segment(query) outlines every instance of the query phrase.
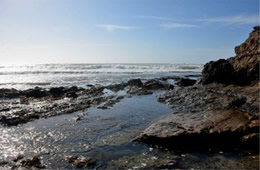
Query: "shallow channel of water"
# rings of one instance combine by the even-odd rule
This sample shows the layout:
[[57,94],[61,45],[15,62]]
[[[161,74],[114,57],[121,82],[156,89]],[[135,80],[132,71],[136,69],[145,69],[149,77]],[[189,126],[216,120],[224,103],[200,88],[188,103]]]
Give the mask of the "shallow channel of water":
[[[150,124],[161,116],[171,113],[171,109],[166,105],[157,102],[156,98],[156,94],[144,96],[135,96],[131,98],[125,98],[108,110],[100,110],[95,107],[84,111],[80,111],[73,114],[67,114],[34,121],[15,127],[0,127],[1,136],[0,137],[0,160],[11,160],[20,154],[29,157],[36,155],[40,155],[43,160],[43,164],[49,169],[70,169],[74,167],[65,161],[65,156],[86,156],[94,158],[98,160],[96,168],[105,169],[125,168],[127,169],[159,167],[160,168],[194,168],[198,169],[213,168],[248,168],[256,166],[260,156],[247,156],[231,153],[225,153],[221,152],[217,153],[177,153],[153,146],[153,147],[144,144],[131,141],[145,129]],[[79,120],[75,119],[80,116]]]
[[[38,120],[21,125],[17,127],[0,127],[1,137],[0,143],[1,147],[0,154],[0,160],[10,160],[19,154],[28,156],[41,155],[45,164],[49,168],[60,168],[68,165],[68,163],[64,162],[64,156],[69,155],[78,155],[96,157],[101,163],[105,163],[111,160],[116,159],[122,156],[132,155],[140,151],[140,148],[145,149],[148,147],[143,144],[136,144],[129,142],[135,137],[155,119],[162,115],[171,113],[171,110],[165,105],[157,102],[155,95],[141,96],[124,99],[109,110],[101,110],[96,108],[92,108],[87,110],[65,115],[57,116],[45,119]],[[75,118],[80,115],[81,119],[77,121]]]

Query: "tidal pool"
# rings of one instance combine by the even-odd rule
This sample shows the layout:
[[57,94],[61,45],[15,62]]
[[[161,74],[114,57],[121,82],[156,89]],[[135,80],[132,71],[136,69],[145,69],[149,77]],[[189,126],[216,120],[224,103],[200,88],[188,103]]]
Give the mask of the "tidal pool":
[[198,169],[205,168],[252,168],[256,167],[260,156],[248,155],[241,155],[233,153],[225,153],[221,152],[215,153],[179,153],[154,146],[149,146],[143,143],[131,142],[138,135],[151,123],[156,120],[161,116],[172,113],[172,110],[167,106],[156,101],[156,94],[144,96],[136,96],[129,98],[125,98],[110,109],[104,110],[97,109],[96,107],[74,113],[57,116],[45,119],[41,119],[14,127],[0,127],[0,161],[11,161],[18,155],[22,155],[27,158],[37,155],[41,157],[44,165],[49,169],[73,169],[74,167],[69,163],[65,161],[65,156],[85,156],[97,159],[97,165],[93,168],[108,169],[113,169],[122,168],[127,169],[150,168],[194,168]]

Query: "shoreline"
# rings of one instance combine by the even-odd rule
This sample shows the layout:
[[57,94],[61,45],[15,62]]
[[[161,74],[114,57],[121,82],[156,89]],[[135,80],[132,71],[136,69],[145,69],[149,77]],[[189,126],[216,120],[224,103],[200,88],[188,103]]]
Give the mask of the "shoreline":
[[[212,168],[219,159],[223,163],[216,168],[240,168],[244,169],[259,168],[259,95],[260,91],[259,84],[259,64],[260,52],[259,48],[260,26],[257,26],[246,41],[235,48],[236,56],[225,60],[211,61],[205,65],[200,79],[196,80],[177,77],[164,77],[151,79],[144,81],[140,79],[132,79],[126,82],[104,86],[92,86],[88,89],[77,87],[55,87],[47,89],[37,87],[37,88],[19,91],[14,89],[0,89],[0,97],[2,104],[0,110],[0,124],[6,128],[18,127],[37,119],[72,113],[83,112],[72,118],[74,122],[79,122],[79,127],[86,126],[80,124],[88,110],[94,108],[106,111],[113,110],[126,99],[133,99],[133,104],[126,110],[123,105],[114,115],[127,110],[130,115],[129,120],[133,121],[137,115],[131,115],[131,107],[139,106],[138,110],[143,110],[142,105],[146,101],[141,99],[139,103],[135,103],[138,97],[149,96],[154,93],[159,94],[156,100],[172,108],[172,114],[167,115],[152,123],[138,135],[134,136],[132,140],[127,139],[127,144],[146,146],[146,152],[155,150],[162,155],[169,151],[171,156],[177,156],[173,159],[147,158],[145,164],[135,159],[143,159],[142,154],[126,158],[119,158],[110,162],[112,168],[118,167],[133,168],[136,162],[141,165],[136,168],[187,168],[194,167],[192,161],[197,152],[207,155],[213,154],[214,158],[209,166],[200,165],[205,168]],[[71,164],[70,168],[98,168],[98,164],[102,162],[101,158],[94,158],[86,156],[78,155],[66,155],[63,161]],[[29,168],[33,167],[40,168],[45,168],[39,156],[27,159],[18,157],[11,162],[0,162],[0,167],[9,167],[18,162],[16,166]],[[239,159],[234,161],[230,166],[225,164],[229,162],[228,155],[233,154],[238,154]],[[110,146],[104,140],[114,138],[108,135],[103,141],[102,147]],[[148,102],[144,111],[147,115],[150,110]],[[126,129],[130,124],[123,124],[120,128]],[[127,167],[128,161],[132,161],[132,167]],[[161,160],[156,165],[152,162],[157,159]],[[95,133],[95,128],[90,131],[86,133]],[[191,162],[185,166],[185,159]],[[97,133],[96,138],[104,138]],[[113,119],[101,119],[113,122]],[[241,163],[242,159],[246,159],[245,163]],[[145,116],[138,118],[145,120]],[[106,130],[101,128],[100,133]],[[148,165],[148,159],[152,159]],[[134,114],[137,110],[132,110]]]
[[[160,90],[170,90],[174,88],[174,86],[166,81],[171,80],[182,80],[182,78],[175,77],[165,77],[154,79],[147,80],[143,83],[140,79],[132,79],[125,83],[113,84],[106,86],[90,86],[89,89],[86,89],[74,86],[70,87],[62,87],[44,88],[36,87],[32,89],[25,90],[7,89],[0,89],[0,98],[3,104],[1,106],[0,111],[1,115],[0,119],[0,123],[8,126],[17,125],[21,123],[25,123],[36,119],[49,117],[62,114],[66,114],[71,113],[92,107],[100,105],[99,108],[102,109],[107,109],[111,107],[122,99],[126,97],[131,97],[135,95],[147,95],[151,94],[155,91]],[[123,95],[118,94],[119,91],[122,91]],[[111,93],[106,95],[107,91]],[[193,82],[195,83],[195,79]],[[39,111],[39,107],[41,108]]]

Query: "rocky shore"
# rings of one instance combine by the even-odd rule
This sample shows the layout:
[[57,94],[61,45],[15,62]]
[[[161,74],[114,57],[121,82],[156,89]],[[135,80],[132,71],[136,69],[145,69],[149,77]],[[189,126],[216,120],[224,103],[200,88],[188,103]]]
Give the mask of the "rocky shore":
[[177,88],[158,97],[158,101],[168,104],[174,110],[173,114],[169,115],[154,123],[135,139],[135,140],[151,144],[161,145],[172,148],[182,150],[189,150],[194,149],[200,151],[204,149],[209,150],[214,149],[221,149],[236,150],[239,148],[250,148],[257,153],[259,153],[259,74],[260,48],[260,27],[256,26],[250,34],[248,39],[243,43],[235,48],[236,56],[228,59],[221,59],[217,61],[211,61],[204,66],[201,79],[197,81],[195,85],[185,87]]
[[[259,94],[260,90],[259,86],[260,36],[260,26],[256,26],[245,42],[235,48],[236,56],[228,59],[222,59],[205,64],[201,77],[194,75],[183,77],[163,77],[145,80],[133,79],[123,83],[107,85],[90,85],[85,88],[76,87],[58,87],[46,88],[36,87],[28,90],[0,89],[0,126],[7,129],[38,119],[73,113],[73,123],[78,123],[83,135],[89,136],[95,134],[94,138],[100,138],[98,143],[104,148],[108,146],[104,141],[108,139],[115,143],[114,138],[121,138],[120,133],[114,137],[109,132],[106,137],[98,134],[110,128],[106,121],[86,128],[88,124],[80,124],[87,109],[96,108],[95,112],[110,109],[124,98],[153,96],[154,103],[160,104],[156,101],[155,95],[159,94],[156,99],[162,103],[167,104],[172,110],[172,114],[164,116],[150,125],[143,128],[130,138],[125,138],[128,144],[145,145],[149,150],[144,153],[133,154],[129,157],[120,156],[119,160],[113,160],[104,167],[130,169],[134,167],[153,169],[191,168],[195,157],[194,153],[212,153],[208,160],[215,163],[199,166],[213,169],[216,161],[225,164],[227,159],[214,153],[222,154],[224,150],[233,153],[244,151],[251,154],[245,156],[244,165],[238,165],[234,160],[231,165],[220,165],[216,168],[238,167],[243,168],[260,168],[256,165],[259,158]],[[19,155],[10,161],[0,161],[0,168],[34,168],[38,169],[49,168],[44,163],[42,157],[38,155],[30,157],[26,155]],[[70,164],[69,168],[97,168],[102,160],[87,155],[75,154],[68,155],[64,152],[61,159],[66,164]],[[127,129],[130,125],[120,121],[110,125],[126,131],[129,136]],[[87,146],[87,151],[95,150],[98,145],[92,145],[96,142],[90,141]],[[101,120],[111,121],[114,117],[106,117]],[[79,140],[86,142],[84,136],[78,135]],[[98,126],[105,126],[99,131],[94,128]],[[48,156],[58,154],[46,152]],[[253,165],[247,165],[251,160]],[[161,92],[154,95],[150,95],[156,92]],[[89,124],[95,119],[90,119]],[[161,157],[157,155],[161,151]],[[190,160],[187,164],[185,159]],[[182,161],[182,165],[177,164]],[[196,159],[200,160],[199,155]],[[146,155],[149,152],[153,154]],[[154,107],[159,107],[155,104]]]
[[[8,126],[12,126],[28,122],[36,119],[49,117],[63,114],[67,114],[86,109],[96,106],[100,109],[108,109],[125,97],[130,97],[134,95],[148,95],[153,93],[153,91],[162,90],[171,90],[175,87],[166,81],[171,79],[178,80],[182,78],[176,77],[162,77],[162,78],[147,80],[143,82],[139,79],[132,79],[127,82],[118,84],[114,84],[106,86],[92,86],[88,89],[76,87],[55,87],[47,89],[38,87],[33,89],[23,90],[22,91],[14,89],[0,89],[0,99],[1,103],[0,108],[0,124]],[[121,90],[123,93],[119,94]]]

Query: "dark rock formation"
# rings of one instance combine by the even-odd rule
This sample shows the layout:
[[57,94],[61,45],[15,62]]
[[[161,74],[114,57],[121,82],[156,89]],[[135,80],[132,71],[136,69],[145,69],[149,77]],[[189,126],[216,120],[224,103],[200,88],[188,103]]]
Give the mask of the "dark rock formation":
[[20,96],[20,92],[18,90],[14,89],[0,89],[0,98],[10,98],[8,99],[19,97]]
[[1,98],[2,102],[0,106],[0,123],[4,125],[11,126],[17,125],[23,123],[37,119],[49,117],[62,114],[66,114],[71,113],[88,108],[94,105],[98,105],[109,99],[103,95],[104,87],[94,87],[90,89],[83,89],[76,87],[64,88],[66,87],[56,87],[49,89],[37,88],[21,91],[16,90],[12,89],[4,89]]
[[151,90],[154,90],[163,89],[165,86],[163,83],[158,80],[152,79],[153,80],[149,80],[143,84],[143,88]]
[[34,167],[40,169],[44,169],[45,167],[46,166],[42,165],[41,160],[40,161],[39,157],[35,156],[33,158],[29,159],[28,159],[21,161],[21,163],[23,167],[32,168]]
[[26,97],[39,98],[45,97],[48,96],[48,92],[38,87],[35,87],[37,88],[26,90],[24,93],[24,94]]
[[196,80],[194,80],[186,78],[181,78],[177,80],[176,83],[178,86],[182,87],[194,85],[196,82]]
[[11,161],[0,161],[0,169],[45,169],[46,167],[42,162],[42,161],[39,156],[34,156],[30,158],[26,158],[22,155],[19,155]]
[[[0,110],[0,124],[11,126],[17,125],[23,123],[37,119],[41,118],[45,118],[62,114],[66,114],[71,113],[85,109],[90,108],[88,107],[96,106],[101,109],[107,109],[111,108],[115,104],[121,101],[125,96],[117,94],[118,91],[127,89],[129,86],[128,95],[145,95],[152,94],[154,90],[167,90],[173,89],[173,86],[165,82],[163,83],[158,79],[148,80],[144,86],[140,79],[134,79],[125,83],[113,84],[105,86],[92,86],[91,88],[85,89],[74,86],[72,87],[54,87],[47,89],[38,87],[31,89],[26,90],[6,89],[0,89],[0,97],[1,101]],[[111,93],[104,93],[104,89],[108,89],[112,91]]]
[[212,61],[206,64],[202,72],[202,82],[203,84],[207,84],[215,82],[226,84],[231,84],[234,80],[234,71],[233,67],[229,62],[229,61],[222,59],[221,59],[217,61]]
[[128,81],[128,85],[131,86],[141,87],[143,84],[141,80],[139,79],[132,79]]
[[78,168],[86,168],[93,167],[95,164],[96,166],[97,160],[92,158],[86,157],[80,156],[82,157],[74,156],[67,156],[66,158],[65,156],[65,160],[69,163],[72,163],[73,167]]
[[144,83],[142,83],[140,79],[135,79],[128,81],[129,86],[130,85],[129,89],[127,93],[129,94],[136,95],[148,95],[153,93],[153,91],[160,90],[171,90],[175,87],[174,86],[165,82],[167,80],[172,78],[163,77],[165,78],[155,79],[153,79],[149,80]]
[[[174,113],[153,124],[144,131],[137,139],[137,140],[153,144],[166,145],[173,148],[181,149],[200,148],[198,149],[206,148],[221,147],[219,148],[249,147],[258,148],[259,136],[259,104],[260,100],[258,95],[260,91],[258,85],[242,87],[240,86],[226,86],[218,84],[202,85],[197,85],[176,89],[158,97],[159,101],[167,104],[174,109]],[[254,138],[250,138],[251,135]]]
[[128,86],[128,83],[122,83],[118,84],[114,84],[106,86],[104,87],[106,88],[113,91],[117,92],[121,90],[125,90],[123,89]]
[[143,87],[140,88],[135,86],[131,86],[129,90],[127,92],[128,94],[135,95],[149,95],[154,93],[150,90],[146,88],[141,88]]
[[49,97],[57,98],[70,97],[74,98],[77,97],[77,93],[79,93],[86,90],[85,89],[76,87],[74,87],[76,86],[68,88],[66,87],[55,87],[48,89],[41,88],[39,87],[35,87],[35,88],[22,91],[21,91],[14,89],[0,89],[0,98],[4,98],[8,99],[24,97],[29,98],[33,98],[37,99]]
[[158,97],[158,101],[168,104],[174,110],[173,114],[163,118],[146,129],[136,140],[152,144],[163,145],[176,149],[197,149],[201,151],[202,149],[215,148],[228,149],[249,148],[253,151],[259,152],[259,105],[260,101],[259,96],[260,91],[259,84],[259,36],[259,27],[255,27],[253,31],[246,42],[236,48],[236,57],[226,60],[221,59],[215,62],[210,62],[205,65],[202,75],[201,83],[196,84],[192,86],[179,88]]
[[235,48],[236,56],[226,60],[222,59],[214,62],[212,61],[206,64],[202,72],[202,81],[201,79],[202,84],[207,84],[215,82],[220,83],[226,84],[247,85],[254,81],[259,81],[259,72],[260,50],[260,26],[256,26],[250,34],[248,39],[243,43]]

